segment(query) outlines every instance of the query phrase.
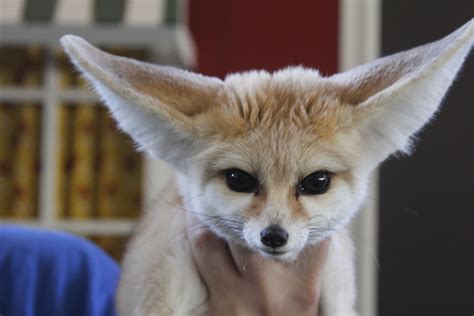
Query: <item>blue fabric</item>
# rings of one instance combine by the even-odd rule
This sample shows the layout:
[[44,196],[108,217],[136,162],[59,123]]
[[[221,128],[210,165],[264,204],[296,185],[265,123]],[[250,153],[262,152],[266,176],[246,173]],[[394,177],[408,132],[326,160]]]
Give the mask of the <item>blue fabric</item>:
[[69,316],[80,315],[94,316],[99,315],[114,315],[114,296],[119,276],[119,266],[107,254],[87,240],[64,233],[36,229],[32,229],[9,225],[0,225],[0,316],[46,316],[65,315]]

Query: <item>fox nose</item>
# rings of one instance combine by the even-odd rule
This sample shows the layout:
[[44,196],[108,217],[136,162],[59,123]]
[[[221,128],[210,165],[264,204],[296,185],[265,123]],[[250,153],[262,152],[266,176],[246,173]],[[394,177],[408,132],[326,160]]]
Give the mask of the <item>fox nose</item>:
[[262,230],[260,234],[261,240],[262,243],[267,246],[272,248],[276,248],[284,246],[287,243],[289,235],[287,231],[277,225],[271,225]]

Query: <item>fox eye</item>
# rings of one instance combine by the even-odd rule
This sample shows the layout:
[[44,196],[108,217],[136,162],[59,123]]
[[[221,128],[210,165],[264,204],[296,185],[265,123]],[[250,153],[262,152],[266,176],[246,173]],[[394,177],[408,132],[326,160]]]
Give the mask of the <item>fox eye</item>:
[[298,188],[299,193],[309,195],[323,194],[329,189],[330,181],[330,173],[327,171],[317,171],[307,176],[299,183]]
[[233,191],[240,192],[247,192],[245,193],[255,192],[257,188],[257,182],[255,178],[246,172],[235,168],[225,170],[225,174],[228,188]]

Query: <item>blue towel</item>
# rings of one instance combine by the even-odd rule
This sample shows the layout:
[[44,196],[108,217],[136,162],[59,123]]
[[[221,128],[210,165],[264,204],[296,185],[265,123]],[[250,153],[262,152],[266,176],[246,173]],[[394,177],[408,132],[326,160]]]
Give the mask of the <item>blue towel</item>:
[[64,315],[68,316],[81,315],[87,316],[104,315],[115,315],[114,308],[114,298],[120,271],[117,263],[101,250],[89,241],[69,234],[38,229],[25,228],[9,225],[0,225],[0,316],[47,316]]

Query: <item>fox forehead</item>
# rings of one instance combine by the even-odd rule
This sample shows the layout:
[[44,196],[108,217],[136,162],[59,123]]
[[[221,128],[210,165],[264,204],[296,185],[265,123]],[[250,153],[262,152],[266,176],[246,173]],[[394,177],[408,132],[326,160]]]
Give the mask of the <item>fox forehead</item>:
[[242,134],[255,129],[264,130],[271,134],[277,125],[282,130],[303,130],[324,139],[331,139],[339,131],[350,126],[352,121],[352,106],[341,103],[339,96],[341,92],[337,86],[328,82],[326,78],[321,77],[317,71],[300,67],[290,67],[274,73],[269,73],[265,71],[252,71],[230,75],[226,78],[215,102],[206,112],[202,113],[208,125],[211,120],[212,132],[219,131],[214,136],[227,139],[238,137]]

